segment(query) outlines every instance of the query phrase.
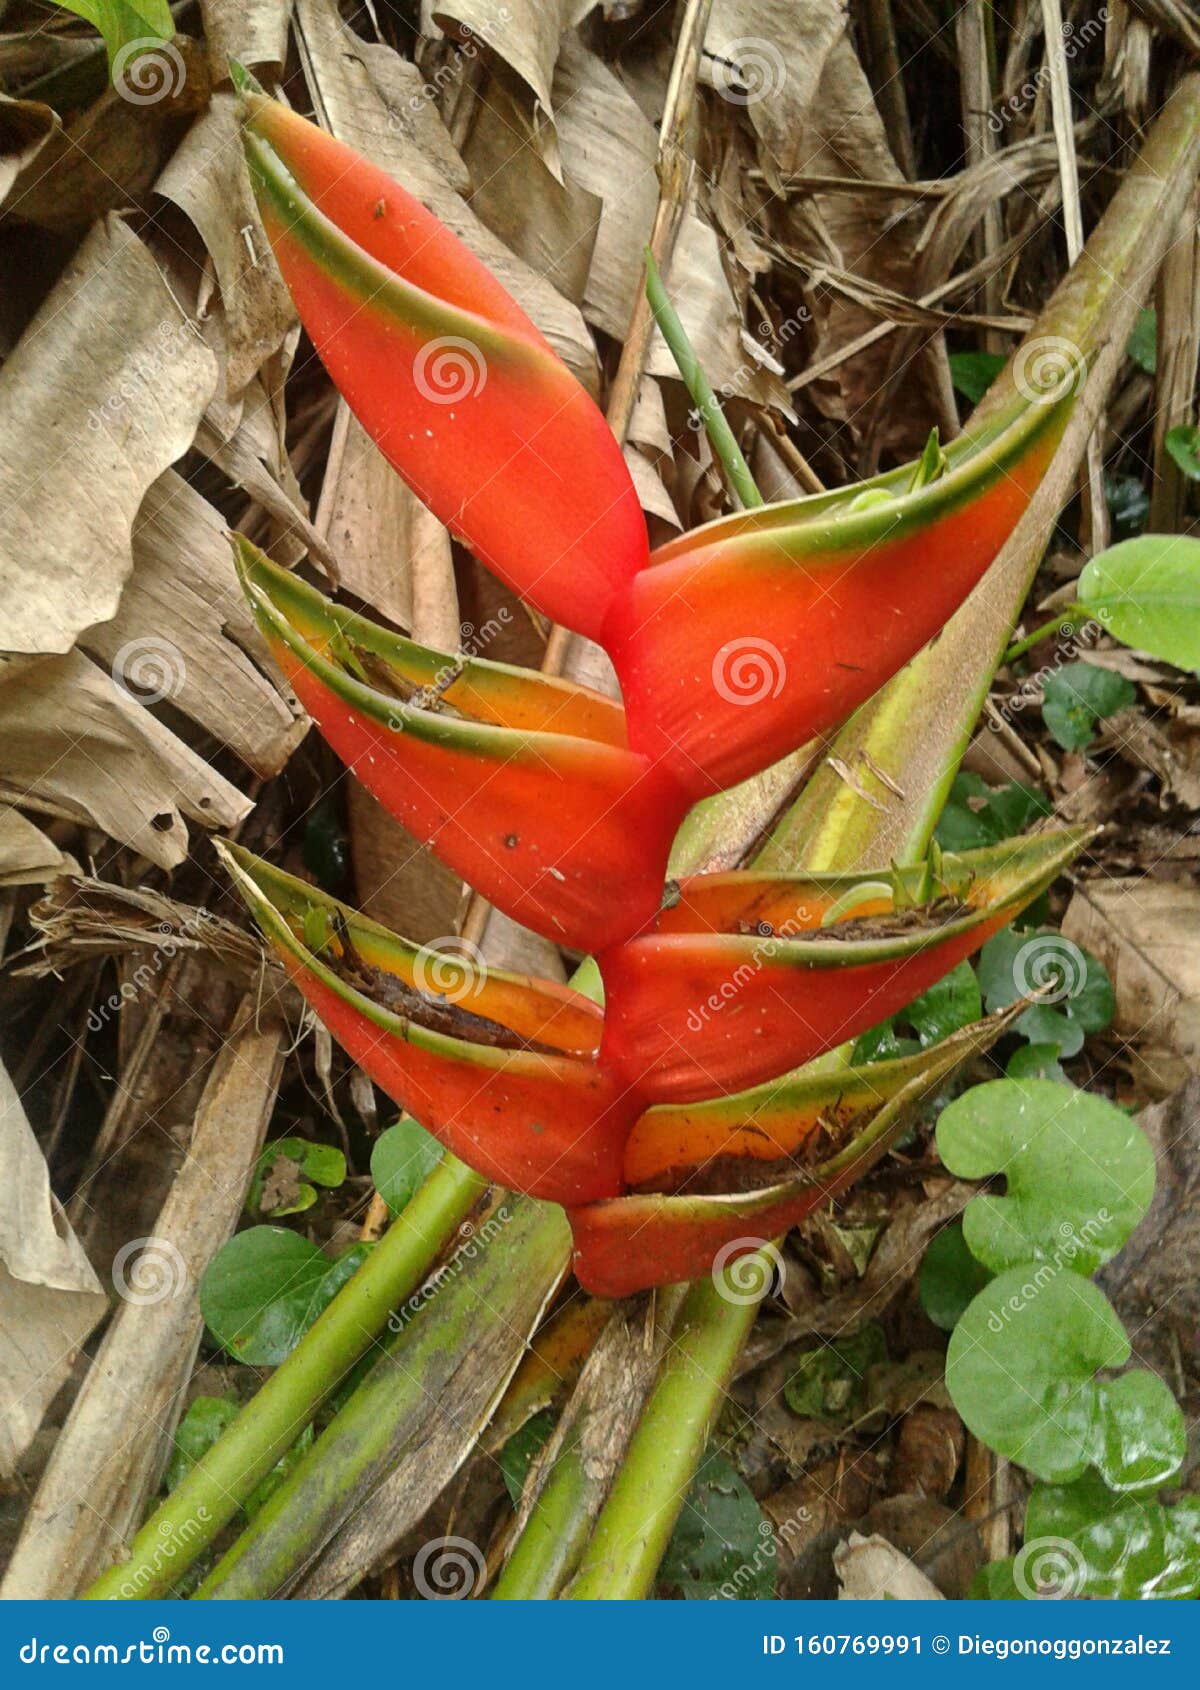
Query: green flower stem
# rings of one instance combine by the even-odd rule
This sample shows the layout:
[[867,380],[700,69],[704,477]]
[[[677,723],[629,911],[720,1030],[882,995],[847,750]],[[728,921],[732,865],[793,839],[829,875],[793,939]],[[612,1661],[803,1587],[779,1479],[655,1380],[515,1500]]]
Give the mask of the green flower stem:
[[486,1188],[486,1181],[448,1154],[297,1346],[246,1405],[228,1429],[149,1518],[132,1543],[128,1559],[105,1572],[86,1593],[88,1599],[161,1597],[209,1544],[308,1423],[316,1409],[376,1339],[392,1309],[421,1284],[434,1257]]
[[696,409],[704,424],[714,451],[725,471],[728,480],[742,505],[747,508],[761,505],[763,500],[748,466],[676,311],[671,303],[652,252],[645,248],[646,292],[657,325],[675,361]]
[[1074,604],[1064,608],[1059,614],[1037,627],[1032,632],[1013,643],[1004,651],[1001,666],[1011,664],[1046,638],[1058,634],[1064,637],[1074,632],[1090,618],[1091,614],[1085,607]]

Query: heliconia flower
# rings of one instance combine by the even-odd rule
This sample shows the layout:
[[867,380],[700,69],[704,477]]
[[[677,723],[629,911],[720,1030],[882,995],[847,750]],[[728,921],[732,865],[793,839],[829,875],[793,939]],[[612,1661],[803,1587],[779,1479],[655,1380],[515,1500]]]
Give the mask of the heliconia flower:
[[308,1003],[349,1055],[382,1090],[469,1165],[501,1184],[558,1202],[584,1203],[621,1192],[623,1148],[639,1106],[594,1060],[601,1029],[601,1014],[587,999],[569,989],[416,946],[237,847],[217,847],[242,897]]
[[244,145],[260,214],[284,279],[317,352],[359,421],[421,500],[508,585],[553,620],[598,638],[614,603],[648,556],[644,518],[619,446],[595,404],[485,265],[411,194],[364,158],[256,89],[238,72],[245,113]]
[[683,880],[651,930],[598,957],[605,990],[604,1038],[598,1059],[649,1101],[684,1101],[736,1090],[810,1061],[898,1011],[967,957],[1047,887],[1091,835],[1086,829],[1052,831],[958,855],[938,855],[920,874],[906,868],[878,874],[775,877],[747,871]]
[[[795,1075],[736,1097],[684,1108],[652,1108],[639,1122],[626,1150],[626,1176],[639,1169],[701,1188],[670,1192],[645,1191],[568,1210],[575,1244],[574,1271],[584,1289],[604,1297],[623,1297],[654,1286],[692,1280],[712,1271],[719,1289],[718,1269],[728,1272],[727,1295],[748,1302],[759,1300],[767,1285],[739,1277],[737,1259],[782,1234],[823,1202],[847,1189],[869,1169],[961,1066],[991,1046],[1020,1006],[967,1028],[917,1055],[820,1076]],[[755,1160],[767,1184],[750,1186]],[[674,1156],[687,1151],[669,1170],[661,1165],[664,1154]]]
[[625,746],[625,714],[615,702],[583,686],[483,659],[434,652],[337,606],[237,536],[235,549],[239,572],[260,627],[289,683],[336,753],[388,810],[503,913],[565,946],[586,951],[615,943],[649,923],[659,908],[670,845],[689,802],[674,782]]
[[1049,395],[1016,398],[1003,416],[978,435],[965,435],[939,457],[931,480],[922,461],[849,489],[758,508],[710,523],[660,547],[632,582],[625,606],[608,624],[604,640],[618,673],[629,720],[630,744],[673,772],[695,798],[729,787],[841,722],[876,691],[933,637],[982,578],[1024,512],[1051,459],[1073,405],[1078,383],[1067,378]]

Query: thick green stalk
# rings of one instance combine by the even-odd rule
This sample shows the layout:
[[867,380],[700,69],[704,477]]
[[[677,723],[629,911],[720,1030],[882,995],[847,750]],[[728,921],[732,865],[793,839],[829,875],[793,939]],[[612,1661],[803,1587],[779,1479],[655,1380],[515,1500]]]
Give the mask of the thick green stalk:
[[[853,868],[872,857],[912,857],[924,851],[1062,504],[1067,501],[1105,394],[1119,367],[1140,300],[1189,201],[1200,157],[1200,77],[1190,76],[1175,90],[1083,256],[1060,287],[1025,343],[1096,353],[1091,378],[1042,488],[983,585],[937,640],[855,717],[834,743],[834,763],[856,772],[858,792],[830,764],[809,786],[765,854],[776,868]],[[669,1351],[592,1536],[569,1598],[638,1599],[650,1595],[658,1566],[713,1424],[740,1346],[751,1327],[756,1309],[724,1301],[708,1281],[693,1285],[681,1316],[679,1343]],[[986,413],[1010,397],[1020,350],[980,407]],[[868,772],[878,798],[861,783]]]
[[86,1593],[88,1599],[161,1597],[209,1544],[308,1423],[317,1407],[379,1336],[391,1310],[419,1286],[439,1250],[485,1189],[486,1181],[448,1154],[298,1345],[245,1406],[229,1428],[147,1520],[130,1547],[129,1558],[105,1572]]
[[764,503],[749,468],[684,328],[670,300],[651,249],[645,249],[646,292],[657,325],[678,367],[714,450],[736,495],[745,508]]

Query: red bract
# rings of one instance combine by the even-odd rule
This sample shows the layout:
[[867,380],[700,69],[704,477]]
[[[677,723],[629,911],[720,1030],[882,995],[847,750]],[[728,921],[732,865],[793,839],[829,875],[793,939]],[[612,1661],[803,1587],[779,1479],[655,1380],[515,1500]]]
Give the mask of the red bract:
[[599,957],[605,988],[605,1030],[600,1059],[649,1100],[686,1100],[722,1094],[809,1061],[896,1012],[982,945],[1060,873],[1087,836],[1077,831],[1049,833],[942,859],[924,895],[935,900],[929,908],[904,908],[903,881],[892,875],[778,877],[744,873],[704,876],[682,882],[678,902],[663,911],[653,930]]
[[261,628],[283,672],[337,754],[389,811],[504,913],[569,947],[586,950],[613,944],[650,922],[659,907],[668,852],[688,801],[670,779],[624,745],[625,713],[609,699],[580,686],[480,659],[456,658],[418,646],[336,606],[237,538],[238,567]]
[[644,519],[621,451],[596,406],[512,299],[469,249],[405,190],[366,160],[286,108],[247,88],[245,148],[259,209],[277,261],[316,350],[363,426],[423,502],[499,576],[552,619],[598,637],[615,599],[648,557]]

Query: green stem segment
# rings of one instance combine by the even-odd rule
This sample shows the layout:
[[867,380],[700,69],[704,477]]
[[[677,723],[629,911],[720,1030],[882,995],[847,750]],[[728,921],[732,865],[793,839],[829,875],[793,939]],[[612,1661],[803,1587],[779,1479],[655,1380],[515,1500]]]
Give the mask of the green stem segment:
[[131,1546],[128,1560],[106,1571],[85,1594],[92,1599],[162,1597],[236,1513],[238,1507],[294,1441],[322,1402],[375,1340],[393,1308],[417,1289],[441,1247],[481,1196],[487,1182],[448,1154],[291,1354],[243,1408],[234,1422],[147,1520]]
[[1011,664],[1045,639],[1057,635],[1065,638],[1077,631],[1092,615],[1085,607],[1075,604],[1067,607],[1056,616],[1041,624],[1030,633],[1010,645],[1003,654],[1001,666]]
[[714,450],[738,499],[746,509],[764,504],[748,465],[668,295],[652,252],[645,249],[646,292],[657,325],[675,361]]

